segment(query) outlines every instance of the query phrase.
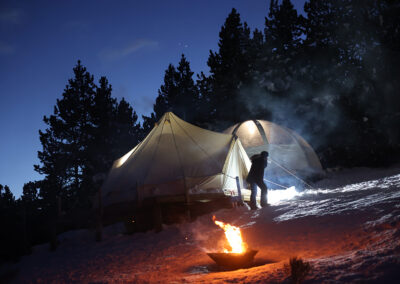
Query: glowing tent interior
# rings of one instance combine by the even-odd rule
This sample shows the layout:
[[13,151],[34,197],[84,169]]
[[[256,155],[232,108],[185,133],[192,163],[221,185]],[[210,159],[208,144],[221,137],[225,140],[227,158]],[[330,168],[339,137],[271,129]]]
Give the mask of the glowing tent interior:
[[115,161],[101,189],[102,202],[104,206],[132,200],[142,201],[149,198],[160,197],[183,197],[186,202],[193,200],[215,196],[238,195],[236,177],[239,177],[240,187],[244,187],[243,182],[247,175],[250,165],[250,161],[239,140],[233,134],[223,134],[203,129],[186,122],[175,115],[167,111],[143,141],[122,157]]
[[[249,120],[230,127],[224,131],[224,133],[238,136],[249,157],[262,151],[266,150],[270,154],[269,158],[271,162],[268,166],[265,176],[267,180],[274,181],[279,184],[290,185],[299,177],[303,179],[317,178],[325,175],[320,162],[312,147],[299,135],[290,129],[265,120]],[[301,179],[296,181],[301,183]]]

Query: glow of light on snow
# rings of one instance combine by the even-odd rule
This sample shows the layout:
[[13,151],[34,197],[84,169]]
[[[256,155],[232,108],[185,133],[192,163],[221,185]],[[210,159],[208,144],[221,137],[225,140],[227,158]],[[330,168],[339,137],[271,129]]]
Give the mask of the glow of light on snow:
[[121,167],[123,165],[133,152],[135,148],[134,148],[118,160],[116,164],[116,167]]
[[217,219],[213,215],[213,219],[214,223],[223,229],[225,233],[226,238],[231,248],[231,250],[224,249],[225,254],[226,253],[242,253],[246,251],[246,245],[243,241],[241,235],[240,228],[220,221],[215,220]]
[[343,187],[341,187],[334,189],[322,189],[308,190],[304,193],[312,195],[313,193],[314,195],[321,194],[344,192],[355,192],[365,190],[369,190],[373,188],[376,188],[387,189],[394,186],[398,186],[398,185],[400,181],[400,174],[392,176],[383,178],[375,180],[366,181],[358,183],[350,184]]
[[301,193],[297,192],[294,185],[284,190],[274,190],[268,191],[268,203],[270,203],[272,205],[276,205],[280,203],[285,200],[289,200],[292,199],[297,196],[301,195]]
[[[361,210],[372,207],[379,208],[379,204],[384,204],[391,200],[400,198],[400,192],[398,189],[400,186],[400,174],[373,180],[350,184],[340,187],[329,189],[309,189],[297,195],[301,198],[294,199],[286,204],[289,206],[285,209],[289,210],[273,220],[278,221],[288,220],[310,216],[319,216],[341,214],[354,210]],[[362,193],[368,190],[368,194]]]

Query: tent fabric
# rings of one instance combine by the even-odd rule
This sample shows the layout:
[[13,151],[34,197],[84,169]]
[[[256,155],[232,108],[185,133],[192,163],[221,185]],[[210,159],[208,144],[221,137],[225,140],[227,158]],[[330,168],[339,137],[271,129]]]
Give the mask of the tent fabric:
[[210,193],[225,195],[237,194],[237,187],[235,177],[239,176],[240,186],[245,187],[244,181],[250,168],[250,161],[239,140],[231,134],[223,134],[203,129],[184,121],[169,111],[160,120],[143,141],[122,157],[115,161],[102,188],[102,199],[105,206],[115,203],[131,200],[142,200],[146,198],[160,196],[191,195]]
[[249,120],[230,127],[222,133],[233,134],[238,136],[249,157],[262,151],[268,151],[271,159],[276,162],[268,165],[267,176],[276,181],[281,176],[289,175],[286,169],[295,174],[303,177],[320,176],[324,174],[321,164],[318,157],[310,145],[297,133],[290,129],[268,121],[260,120]]

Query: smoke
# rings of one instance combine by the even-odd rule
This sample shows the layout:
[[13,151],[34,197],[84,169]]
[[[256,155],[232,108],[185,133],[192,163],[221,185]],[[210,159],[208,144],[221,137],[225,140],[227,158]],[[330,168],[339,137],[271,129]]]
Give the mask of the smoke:
[[[239,99],[241,104],[245,107],[250,115],[255,115],[250,119],[263,119],[268,120],[289,128],[293,130],[301,136],[315,148],[326,143],[325,137],[329,134],[336,130],[340,118],[342,114],[340,110],[336,105],[338,94],[330,88],[324,88],[318,91],[314,91],[302,84],[297,82],[292,82],[288,93],[281,97],[274,93],[275,85],[273,81],[262,82],[268,88],[262,88],[254,84],[241,90]],[[314,134],[319,132],[319,136]]]
[[[345,151],[344,159],[350,152],[358,152],[361,158],[363,151],[369,151],[372,155],[380,150],[379,144],[384,148],[386,144],[398,147],[400,139],[397,129],[400,121],[400,101],[397,95],[400,86],[398,77],[400,73],[398,25],[397,15],[400,7],[398,3],[373,1],[367,2],[347,1],[328,1],[329,5],[315,2],[315,7],[329,14],[315,18],[314,28],[320,33],[316,35],[311,33],[301,51],[288,62],[273,53],[265,62],[271,62],[269,69],[254,72],[253,84],[246,87],[241,87],[239,101],[247,111],[245,119],[266,119],[294,130],[307,140],[315,149],[328,150],[333,146],[337,146]],[[260,57],[260,63],[265,59]],[[365,150],[359,150],[362,145]]]
[[[179,230],[186,240],[206,253],[213,252],[222,252],[226,248],[227,240],[224,231],[213,222],[212,218],[215,214],[217,220],[242,228],[246,227],[247,221],[246,216],[246,212],[248,212],[248,208],[243,206],[233,209],[221,209],[211,214],[206,214],[198,217],[194,222],[188,223],[179,226]],[[203,206],[209,206],[206,202]]]
[[210,215],[206,215],[195,219],[197,221],[186,224],[186,226],[180,226],[179,228],[181,233],[185,238],[189,242],[196,245],[200,249],[206,253],[219,251],[223,251],[225,242],[225,238],[224,233],[218,226],[214,224]]

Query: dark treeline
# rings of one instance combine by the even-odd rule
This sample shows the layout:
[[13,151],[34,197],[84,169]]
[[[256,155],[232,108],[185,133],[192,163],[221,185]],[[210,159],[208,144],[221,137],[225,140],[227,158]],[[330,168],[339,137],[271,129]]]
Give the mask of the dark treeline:
[[112,97],[112,87],[104,76],[96,83],[93,77],[79,61],[73,70],[75,75],[68,83],[52,114],[43,118],[48,128],[39,132],[42,150],[38,152],[41,165],[35,165],[35,170],[43,175],[43,180],[25,184],[22,196],[16,200],[7,186],[0,186],[0,215],[2,228],[9,232],[1,235],[0,245],[1,259],[12,259],[29,252],[32,245],[52,239],[55,248],[55,234],[69,229],[86,227],[94,221],[89,213],[96,190],[100,187],[101,179],[111,166],[112,162],[140,142],[166,111],[172,111],[185,120],[205,128],[221,131],[237,122],[253,118],[271,120],[295,130],[305,137],[315,149],[324,167],[345,166],[381,166],[397,160],[400,153],[400,19],[400,2],[387,0],[310,0],[304,5],[305,16],[300,15],[289,0],[271,0],[263,31],[250,29],[234,8],[227,18],[220,31],[217,51],[210,51],[207,63],[209,70],[194,77],[189,62],[183,54],[176,67],[171,63],[165,72],[163,85],[159,89],[152,113],[144,117],[141,125],[132,106],[124,99],[119,101]]

